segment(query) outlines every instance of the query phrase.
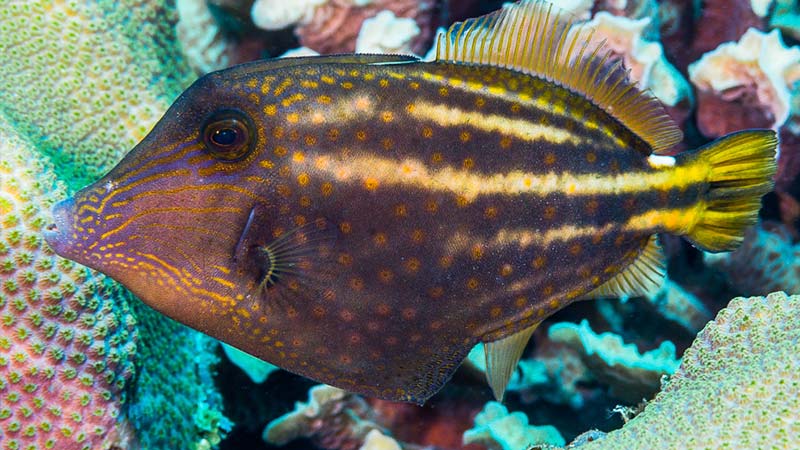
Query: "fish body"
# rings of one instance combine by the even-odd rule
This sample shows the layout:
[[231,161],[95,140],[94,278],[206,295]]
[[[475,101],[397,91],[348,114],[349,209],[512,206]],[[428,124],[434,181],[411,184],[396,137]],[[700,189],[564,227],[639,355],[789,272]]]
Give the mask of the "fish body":
[[[670,157],[653,154],[681,138],[653,100],[627,86],[623,71],[595,54],[571,52],[557,65],[568,27],[544,2],[524,2],[509,8],[546,29],[539,53],[555,59],[538,66],[518,63],[516,54],[496,47],[490,53],[467,54],[464,47],[519,28],[506,11],[452,29],[439,43],[441,57],[429,63],[402,56],[360,55],[255,62],[207,75],[185,91],[146,138],[105,177],[55,207],[55,224],[46,237],[57,253],[110,275],[158,311],[285,369],[356,392],[389,399],[422,402],[438,390],[477,342],[496,343],[491,361],[503,377],[537,324],[574,300],[595,296],[642,292],[657,287],[664,272],[653,237],[657,232],[684,235],[701,247],[717,251],[733,248],[741,239],[742,228],[755,220],[759,197],[769,189],[775,140],[772,131],[753,131],[731,136],[707,148]],[[591,80],[601,89],[579,87]]]

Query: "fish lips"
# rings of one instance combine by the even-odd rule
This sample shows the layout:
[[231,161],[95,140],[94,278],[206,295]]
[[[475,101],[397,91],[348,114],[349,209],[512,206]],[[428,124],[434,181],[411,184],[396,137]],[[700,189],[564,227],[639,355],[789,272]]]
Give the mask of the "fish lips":
[[70,198],[57,203],[52,210],[53,221],[47,225],[43,233],[44,238],[48,245],[60,256],[69,258],[74,247],[74,233],[71,219],[74,208],[74,200]]

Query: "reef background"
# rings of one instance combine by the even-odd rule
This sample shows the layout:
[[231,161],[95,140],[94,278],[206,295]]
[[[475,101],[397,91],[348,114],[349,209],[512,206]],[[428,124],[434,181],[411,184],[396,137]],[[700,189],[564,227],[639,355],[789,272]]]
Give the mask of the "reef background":
[[360,398],[272,368],[154,312],[104,276],[54,256],[40,237],[53,203],[102,175],[141,139],[179,93],[199,75],[245,61],[288,54],[359,52],[428,52],[437,28],[502,7],[501,1],[375,0],[121,0],[6,0],[0,4],[0,126],[0,448],[61,449],[458,449],[522,449],[539,444],[613,448],[716,448],[732,442],[739,448],[795,448],[800,431],[800,368],[793,352],[800,344],[800,298],[777,295],[730,300],[737,296],[763,296],[774,291],[800,294],[800,127],[797,82],[800,78],[800,11],[796,2],[784,0],[574,0],[553,2],[593,25],[642,86],[662,100],[686,134],[682,148],[693,148],[728,132],[755,127],[779,129],[781,141],[776,190],[765,197],[761,223],[749,231],[744,247],[731,254],[707,255],[679,239],[662,237],[669,259],[667,284],[653,297],[575,303],[546,321],[533,337],[502,406],[494,401],[482,380],[481,357],[475,357],[424,407]]

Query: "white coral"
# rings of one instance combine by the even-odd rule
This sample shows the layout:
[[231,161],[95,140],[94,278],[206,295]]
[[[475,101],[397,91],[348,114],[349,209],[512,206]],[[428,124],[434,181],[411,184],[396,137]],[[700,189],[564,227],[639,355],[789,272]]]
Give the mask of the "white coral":
[[290,1],[280,0],[256,0],[253,5],[251,11],[251,16],[254,24],[258,27],[267,30],[278,30],[292,25],[308,23],[312,18],[317,7],[328,2],[328,0],[294,0]]
[[734,42],[723,43],[713,51],[707,53],[698,61],[690,65],[688,70],[691,82],[701,90],[718,92],[723,98],[725,93],[753,86],[758,100],[761,104],[769,107],[775,118],[774,128],[780,127],[789,116],[790,108],[791,89],[795,82],[800,81],[800,47],[786,47],[778,30],[774,30],[768,34],[751,28],[740,39],[738,43]]
[[412,53],[411,46],[412,39],[420,34],[420,29],[413,18],[398,18],[392,11],[383,10],[374,17],[364,21],[360,30],[356,43],[356,53]]

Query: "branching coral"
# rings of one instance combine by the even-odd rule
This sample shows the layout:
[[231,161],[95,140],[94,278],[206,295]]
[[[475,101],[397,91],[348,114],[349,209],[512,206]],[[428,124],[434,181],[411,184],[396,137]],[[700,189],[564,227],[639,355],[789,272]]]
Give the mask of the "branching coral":
[[681,365],[662,390],[643,412],[627,423],[622,429],[609,433],[605,438],[580,446],[581,450],[600,449],[606,450],[621,449],[685,448],[696,449],[725,448],[796,448],[800,429],[800,396],[800,361],[797,357],[797,349],[800,344],[800,329],[797,325],[797,318],[800,314],[800,296],[788,296],[783,293],[774,293],[764,297],[736,298],[707,325],[684,355]]
[[127,388],[134,372],[133,360],[136,353],[136,322],[130,307],[132,298],[109,280],[81,266],[55,256],[39,235],[48,220],[44,211],[64,194],[64,187],[55,181],[52,166],[34,153],[32,143],[15,133],[11,123],[0,116],[0,443],[3,449],[98,449],[124,444],[123,422]]

